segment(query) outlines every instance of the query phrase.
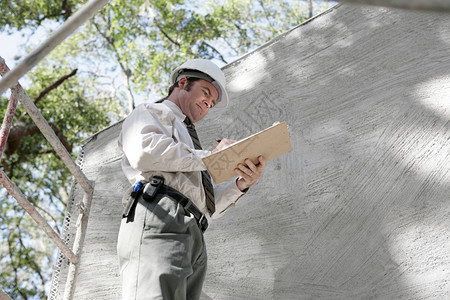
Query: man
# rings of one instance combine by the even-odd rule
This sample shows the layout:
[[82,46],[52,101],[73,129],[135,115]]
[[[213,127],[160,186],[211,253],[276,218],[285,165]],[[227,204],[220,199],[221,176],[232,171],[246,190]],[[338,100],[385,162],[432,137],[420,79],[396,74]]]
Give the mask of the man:
[[[123,299],[163,299],[182,300],[199,299],[205,277],[207,260],[203,234],[212,218],[220,217],[227,209],[235,205],[239,198],[259,179],[266,164],[265,158],[260,157],[257,166],[249,160],[235,167],[237,178],[214,187],[201,158],[212,153],[201,148],[192,123],[200,121],[213,107],[222,108],[227,107],[228,97],[225,87],[225,77],[221,70],[212,62],[201,59],[194,59],[186,62],[172,73],[169,95],[163,103],[146,103],[139,106],[125,119],[119,139],[119,146],[123,152],[122,169],[132,185],[132,191],[124,197],[126,206],[119,233],[118,244]],[[219,150],[235,141],[224,138],[212,152]]]

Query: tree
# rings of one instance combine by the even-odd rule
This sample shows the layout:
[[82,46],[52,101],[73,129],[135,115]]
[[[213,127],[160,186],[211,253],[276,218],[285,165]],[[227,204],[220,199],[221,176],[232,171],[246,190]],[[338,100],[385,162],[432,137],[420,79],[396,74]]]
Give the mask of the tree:
[[[187,4],[180,0],[135,0],[131,1],[121,0],[112,0],[88,25],[85,31],[72,41],[78,44],[82,43],[83,52],[92,59],[109,63],[102,66],[118,66],[124,83],[119,90],[127,101],[129,111],[135,106],[136,94],[161,96],[165,94],[170,70],[188,59],[198,57],[216,60],[225,64],[233,57],[238,57],[307,19],[307,12],[312,12],[311,2],[262,0],[255,1],[245,0],[222,0],[218,5],[217,1],[192,1]],[[105,74],[109,70],[102,70],[99,74]]]
[[[67,148],[76,158],[78,146],[84,138],[125,116],[140,100],[155,101],[166,94],[170,70],[188,59],[198,57],[212,59],[225,64],[300,23],[328,5],[319,1],[297,1],[251,0],[191,1],[186,3],[181,0],[111,0],[101,11],[27,75],[27,91]],[[2,161],[4,170],[49,221],[58,232],[61,227],[70,187],[70,174],[53,152],[30,119],[19,106],[8,143],[8,148]],[[0,286],[15,299],[44,299],[55,255],[55,247],[40,231],[27,214],[1,189],[0,196],[4,201],[0,202]],[[51,1],[47,0],[1,1],[0,30],[9,31],[47,27],[51,30],[64,21],[86,1],[73,0]],[[6,98],[0,98],[3,113],[7,102]]]
[[35,28],[41,25],[45,20],[54,20],[60,22],[62,22],[68,19],[76,9],[76,5],[81,2],[86,2],[84,1],[62,0],[58,1],[50,0],[41,0],[37,1],[31,0],[23,0],[21,1],[4,1],[0,2],[0,6],[2,13],[0,16],[0,28],[3,30],[7,29],[12,30],[14,29],[19,30],[25,28]]
[[[30,118],[19,104],[13,123],[2,162],[3,169],[54,228],[60,232],[71,181],[71,175]],[[117,110],[111,106],[112,98],[94,98],[87,100],[92,91],[87,90],[81,79],[76,77],[76,69],[72,70],[53,57],[48,58],[45,62],[27,75],[31,83],[27,90],[28,94],[38,107],[68,151],[77,156],[76,146],[88,136],[110,124],[110,112],[117,116]],[[53,244],[42,233],[21,207],[2,188],[0,207],[0,233],[2,237],[0,247],[0,259],[1,267],[0,286],[15,299],[27,299],[31,297],[38,299],[45,299],[45,287],[51,275],[51,266],[55,256]],[[0,98],[1,107],[5,109],[8,99]]]

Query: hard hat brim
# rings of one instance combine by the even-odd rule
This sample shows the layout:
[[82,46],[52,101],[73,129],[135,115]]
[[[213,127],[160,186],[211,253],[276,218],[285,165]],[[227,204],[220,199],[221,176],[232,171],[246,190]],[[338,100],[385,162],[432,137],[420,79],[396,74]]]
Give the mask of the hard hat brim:
[[[219,108],[227,108],[229,100],[228,98],[228,94],[224,85],[225,79],[223,72],[215,65],[211,62],[203,59],[194,59],[185,63],[181,66],[177,68],[171,73],[170,78],[170,84],[172,85],[176,82],[181,78],[180,76],[186,75],[186,77],[195,77],[200,78],[206,80],[214,85],[218,90],[220,97],[220,101],[218,101],[214,107]],[[198,73],[199,72],[206,76],[199,76]],[[197,72],[197,75],[194,73]]]

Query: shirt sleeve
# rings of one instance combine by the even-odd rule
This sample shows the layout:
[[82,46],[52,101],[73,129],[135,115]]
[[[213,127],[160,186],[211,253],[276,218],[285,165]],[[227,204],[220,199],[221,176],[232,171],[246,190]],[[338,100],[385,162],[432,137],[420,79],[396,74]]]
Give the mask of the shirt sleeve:
[[119,140],[119,144],[131,167],[142,172],[152,171],[173,172],[188,172],[205,170],[206,168],[201,159],[210,154],[210,151],[192,149],[186,144],[182,142],[174,140],[173,136],[175,117],[163,109],[148,104],[148,106],[142,105],[138,106],[125,120],[122,126],[122,130]]
[[229,209],[235,206],[238,200],[244,195],[245,195],[246,191],[244,192],[240,191],[236,184],[237,177],[236,177],[219,185],[215,186],[214,190],[215,196],[215,201],[216,209],[215,213],[211,217],[212,219],[216,219],[221,217]]

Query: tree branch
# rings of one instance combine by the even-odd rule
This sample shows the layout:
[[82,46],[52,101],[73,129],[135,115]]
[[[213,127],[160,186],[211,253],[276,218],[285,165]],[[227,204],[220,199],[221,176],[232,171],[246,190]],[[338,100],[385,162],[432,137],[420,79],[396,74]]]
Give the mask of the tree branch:
[[154,20],[155,24],[162,34],[172,43],[179,47],[181,47],[181,44],[174,40],[167,34],[159,23],[156,19],[156,17]]
[[311,18],[313,17],[313,5],[312,0],[308,0],[308,17]]
[[122,58],[114,43],[114,39],[108,36],[103,32],[100,29],[97,23],[93,22],[92,22],[94,26],[97,31],[106,41],[110,46],[116,57],[116,59],[124,76],[125,76],[125,83],[127,92],[127,96],[129,105],[130,112],[134,109],[135,105],[135,102],[134,95],[131,89],[130,82],[131,74],[131,70],[125,67],[125,66],[122,62]]
[[[18,124],[12,127],[10,133],[4,153],[9,156],[16,152],[21,142],[22,138],[35,134],[39,133],[40,131],[36,124],[27,125],[18,123]],[[72,151],[72,145],[68,143],[60,129],[54,124],[50,124],[51,128],[52,128],[59,139],[68,152],[71,153]]]
[[214,47],[208,43],[204,41],[203,40],[203,44],[204,44],[211,49],[212,49],[213,52],[217,53],[218,57],[219,55],[220,60],[226,64],[228,63],[220,52]]
[[49,86],[47,87],[42,91],[40,93],[34,100],[34,104],[37,105],[38,102],[47,94],[51,91],[55,89],[64,82],[64,81],[73,76],[76,74],[78,69],[74,69],[71,73],[68,74],[63,76],[55,82]]
[[54,124],[50,124],[51,128],[52,128],[59,139],[68,152],[71,153],[72,151],[72,146],[73,145],[69,144],[61,130]]
[[266,9],[262,0],[260,0],[258,1],[263,10],[264,15],[267,21],[267,22],[272,29],[273,32],[278,33],[278,30],[276,30],[273,24],[270,19]]
[[14,260],[15,254],[17,250],[12,244],[13,243],[11,239],[11,232],[9,232],[7,239],[9,256],[10,258],[10,263],[12,267],[14,275],[13,274],[16,289],[19,294],[25,299],[27,299],[27,295],[25,294],[24,293],[20,287],[20,283],[18,273],[18,271],[19,267],[17,263],[17,266]]
[[[172,43],[178,47],[181,48],[181,44],[176,41],[170,37],[168,33],[165,32],[165,31],[156,19],[154,19],[155,24],[156,26],[165,37]],[[188,48],[188,54],[193,55],[195,54]]]
[[72,14],[72,9],[69,4],[67,0],[63,0],[62,3],[61,8],[63,11],[63,16],[66,21]]

